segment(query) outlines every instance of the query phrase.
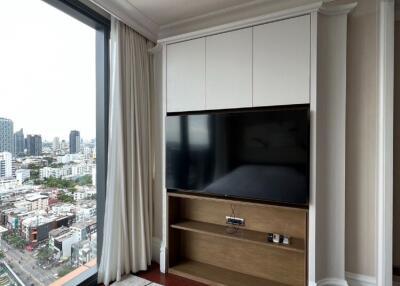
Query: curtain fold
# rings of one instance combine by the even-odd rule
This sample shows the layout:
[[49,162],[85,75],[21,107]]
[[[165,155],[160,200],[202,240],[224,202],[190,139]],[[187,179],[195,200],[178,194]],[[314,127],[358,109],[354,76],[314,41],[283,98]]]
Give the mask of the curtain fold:
[[110,51],[110,87],[109,130],[106,198],[102,255],[98,271],[98,281],[106,285],[115,280],[119,281],[124,274],[145,270],[151,262],[151,250],[153,213],[152,206],[152,177],[153,163],[152,152],[151,107],[150,102],[152,71],[151,55],[147,51],[153,44],[126,25],[112,17],[111,24]]

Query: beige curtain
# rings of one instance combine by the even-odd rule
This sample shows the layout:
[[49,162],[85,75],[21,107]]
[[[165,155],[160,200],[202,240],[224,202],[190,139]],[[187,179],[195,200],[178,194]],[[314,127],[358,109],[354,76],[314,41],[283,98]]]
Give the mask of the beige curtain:
[[152,219],[152,187],[153,153],[151,149],[152,144],[151,115],[150,97],[151,89],[152,70],[151,55],[147,52],[153,44],[124,24],[113,18],[111,23],[110,86],[109,129],[108,165],[106,203],[102,255],[98,271],[98,281],[106,285],[115,280],[120,280],[122,275],[147,269],[151,262]]

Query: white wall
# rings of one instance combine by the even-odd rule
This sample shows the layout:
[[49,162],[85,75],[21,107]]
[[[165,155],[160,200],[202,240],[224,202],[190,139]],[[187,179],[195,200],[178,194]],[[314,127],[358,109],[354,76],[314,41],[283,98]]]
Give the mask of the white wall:
[[[360,0],[355,10],[348,17],[347,67],[347,95],[346,128],[346,243],[346,254],[345,267],[347,272],[365,275],[368,278],[375,275],[375,232],[376,228],[375,209],[376,181],[377,133],[377,104],[378,100],[377,83],[377,0]],[[162,234],[162,189],[161,175],[163,171],[160,160],[156,160],[157,164],[154,194],[154,236],[156,242],[161,240]],[[153,102],[153,109],[155,116],[162,115],[161,102]],[[162,141],[156,144],[156,158],[160,158],[161,154]],[[161,130],[161,126],[157,125],[154,130]],[[154,134],[155,138],[161,139],[159,134]],[[337,2],[354,2],[349,0]]]
[[[393,265],[396,267],[400,267],[400,51],[400,19],[396,19],[395,30],[395,47],[394,84],[394,190],[393,199],[394,199],[393,206],[394,216],[393,223],[394,221],[393,229],[394,233],[393,240]],[[395,15],[399,17],[400,15]]]
[[378,38],[377,5],[377,0],[362,0],[350,16],[348,22],[347,75],[347,101],[346,142],[346,272],[375,276],[375,232],[376,228],[375,207],[377,165],[377,126],[378,122],[377,113],[378,108],[377,71],[377,42]]
[[153,232],[152,259],[159,262],[160,249],[160,245],[162,238],[162,219],[163,215],[162,204],[163,193],[164,191],[162,177],[164,171],[161,158],[162,158],[163,141],[162,136],[162,120],[164,112],[163,110],[162,87],[162,69],[161,65],[162,59],[162,52],[157,52],[153,54],[154,84],[154,89],[152,92],[151,104],[152,120],[153,121],[152,128],[153,145],[155,166],[154,170],[153,191],[153,219],[154,217],[153,226]]

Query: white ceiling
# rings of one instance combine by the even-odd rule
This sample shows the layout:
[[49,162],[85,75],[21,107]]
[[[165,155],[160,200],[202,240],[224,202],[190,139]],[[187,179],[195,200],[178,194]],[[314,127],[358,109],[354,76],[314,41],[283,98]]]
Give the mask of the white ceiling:
[[[128,2],[134,6],[143,14],[152,20],[152,21],[160,26],[168,25],[185,20],[218,11],[219,10],[230,8],[242,4],[256,2],[252,0],[128,0]],[[265,2],[272,0],[263,0]]]

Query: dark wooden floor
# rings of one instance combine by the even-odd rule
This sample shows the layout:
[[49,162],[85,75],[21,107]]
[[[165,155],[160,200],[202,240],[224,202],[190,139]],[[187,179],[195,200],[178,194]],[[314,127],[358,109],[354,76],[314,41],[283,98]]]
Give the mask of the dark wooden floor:
[[182,277],[171,274],[164,274],[159,271],[159,265],[155,263],[153,264],[152,264],[149,270],[144,272],[140,272],[136,274],[138,276],[148,280],[162,285],[169,286],[207,286],[204,284],[189,280]]

